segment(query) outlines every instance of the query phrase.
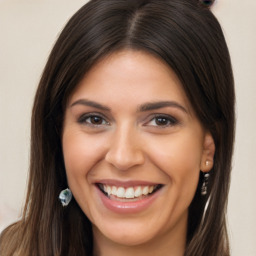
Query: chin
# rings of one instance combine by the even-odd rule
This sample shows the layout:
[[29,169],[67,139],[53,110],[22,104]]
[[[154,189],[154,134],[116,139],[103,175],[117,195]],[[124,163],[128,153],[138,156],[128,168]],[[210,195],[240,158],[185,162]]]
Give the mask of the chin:
[[[124,227],[123,226],[118,228],[118,227],[113,226],[109,228],[104,228],[100,230],[94,226],[93,228],[94,236],[95,237],[101,237],[102,239],[106,239],[120,245],[129,247],[132,246],[137,246],[148,243],[149,242],[155,237],[157,237],[158,231],[156,231],[145,229],[145,228],[144,224],[143,227],[138,227],[126,224],[124,229]],[[96,235],[94,234],[97,233]]]

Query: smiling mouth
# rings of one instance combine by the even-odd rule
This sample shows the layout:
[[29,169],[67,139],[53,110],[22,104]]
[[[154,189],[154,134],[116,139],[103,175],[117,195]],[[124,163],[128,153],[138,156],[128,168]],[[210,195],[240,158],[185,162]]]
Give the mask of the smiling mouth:
[[106,184],[98,183],[96,185],[102,193],[110,199],[120,201],[126,201],[124,202],[131,201],[135,201],[140,200],[146,197],[148,197],[152,195],[157,191],[163,187],[163,185],[161,184],[151,185],[131,186],[132,187],[112,186]]

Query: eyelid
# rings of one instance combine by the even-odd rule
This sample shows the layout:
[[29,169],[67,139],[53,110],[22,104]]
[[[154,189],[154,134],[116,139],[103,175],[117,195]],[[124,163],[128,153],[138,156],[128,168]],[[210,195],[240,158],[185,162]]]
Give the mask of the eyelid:
[[[148,126],[161,128],[165,128],[174,126],[180,123],[179,122],[175,117],[174,117],[170,115],[166,114],[153,114],[155,115],[151,115],[148,119],[144,125],[144,126]],[[167,119],[170,123],[166,125],[149,125],[149,123],[153,121],[153,120],[157,118],[162,118]]]
[[[110,123],[107,117],[101,113],[95,112],[88,112],[90,113],[85,113],[79,116],[78,121],[77,119],[78,123],[85,124],[89,126],[100,127],[98,126],[110,125]],[[106,123],[107,124],[103,124],[95,125],[97,124],[86,123],[86,119],[90,118],[91,117],[99,117],[103,119]]]

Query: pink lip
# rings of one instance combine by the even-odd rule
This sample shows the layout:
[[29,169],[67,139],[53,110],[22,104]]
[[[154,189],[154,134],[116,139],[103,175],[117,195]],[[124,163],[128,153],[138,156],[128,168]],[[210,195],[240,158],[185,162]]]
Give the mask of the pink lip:
[[[111,199],[105,195],[101,192],[97,185],[94,186],[97,188],[96,190],[104,206],[109,210],[115,213],[120,214],[134,214],[142,211],[146,209],[156,200],[159,195],[160,189],[153,194],[136,201],[127,202],[119,201]],[[131,184],[129,181],[129,185]],[[142,185],[141,182],[140,185]]]

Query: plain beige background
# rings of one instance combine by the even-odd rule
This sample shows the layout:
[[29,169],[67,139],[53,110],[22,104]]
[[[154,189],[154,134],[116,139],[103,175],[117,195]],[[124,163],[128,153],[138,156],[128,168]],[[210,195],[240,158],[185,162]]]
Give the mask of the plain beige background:
[[[58,34],[72,14],[86,2],[81,0],[0,0],[0,164],[0,231],[10,222],[18,217],[24,202],[29,158],[30,114],[35,90],[48,55]],[[256,70],[256,20],[255,16],[256,6],[256,0],[218,0],[212,9],[222,25],[232,57],[236,85],[237,103],[237,130],[232,179],[228,212],[230,236],[231,240],[232,256],[256,256],[256,245],[255,241],[256,233],[256,171],[255,167],[256,151]]]

